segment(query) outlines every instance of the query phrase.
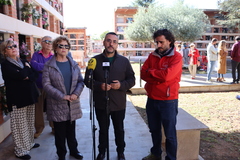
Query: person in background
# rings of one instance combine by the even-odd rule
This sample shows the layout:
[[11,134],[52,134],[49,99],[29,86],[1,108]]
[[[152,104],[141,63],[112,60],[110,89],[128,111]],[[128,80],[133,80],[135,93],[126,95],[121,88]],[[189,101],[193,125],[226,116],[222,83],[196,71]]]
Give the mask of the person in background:
[[6,88],[6,96],[8,109],[10,113],[10,124],[14,146],[14,152],[17,158],[24,159],[31,159],[31,156],[29,155],[31,148],[36,148],[40,146],[38,143],[34,143],[34,130],[35,104],[38,100],[39,92],[37,88],[35,82],[36,77],[37,79],[38,74],[30,65],[27,60],[20,59],[16,44],[11,40],[6,41],[2,42],[0,48],[0,52],[4,55],[5,59],[1,64],[2,77]]
[[218,61],[217,54],[217,48],[214,46],[216,45],[218,40],[215,38],[214,37],[208,45],[207,48],[207,57],[208,61],[207,74],[207,82],[212,82],[213,80],[211,78],[211,73],[213,70],[216,64],[217,59]]
[[190,48],[188,56],[190,57],[189,64],[188,68],[191,75],[191,78],[194,79],[195,79],[196,75],[197,68],[197,64],[199,55],[199,53],[198,49],[195,48],[195,44],[191,43],[190,46]]
[[184,65],[188,65],[189,63],[189,59],[188,55],[189,53],[189,49],[186,43],[185,45],[184,43],[183,47],[185,47],[181,50],[183,50],[183,63]]
[[77,148],[78,144],[76,138],[76,120],[82,117],[82,111],[80,107],[80,94],[82,93],[84,86],[83,78],[81,74],[80,69],[77,63],[71,58],[67,55],[71,47],[70,41],[67,37],[63,36],[58,36],[53,42],[53,46],[54,56],[50,60],[46,62],[44,66],[42,80],[43,88],[46,93],[47,118],[49,121],[53,121],[55,132],[55,145],[57,150],[57,154],[60,160],[64,160],[67,152],[66,145],[66,140],[70,153],[70,155],[77,159],[82,159],[83,155],[79,152]]
[[182,57],[179,52],[176,52],[174,46],[175,39],[173,34],[169,30],[165,29],[160,29],[153,33],[153,39],[156,44],[156,50],[150,54],[145,62],[142,67],[141,72],[141,79],[146,81],[145,88],[148,97],[146,105],[147,118],[152,140],[153,145],[148,156],[145,157],[141,160],[161,160],[162,154],[161,146],[162,138],[162,130],[161,126],[163,126],[166,139],[166,160],[176,160],[177,152],[177,143],[176,126],[178,110],[178,91],[180,87],[179,83],[181,78],[182,70]]
[[181,44],[178,44],[176,48],[176,52],[177,50],[183,57],[183,52]]
[[[118,54],[117,50],[118,44],[118,38],[117,34],[113,32],[108,32],[105,36],[103,43],[105,49],[102,54],[100,54],[94,57],[96,60],[96,67],[93,73],[94,86],[93,94],[93,98],[95,105],[96,116],[99,126],[99,146],[98,144],[99,153],[96,160],[103,160],[105,157],[105,153],[107,148],[108,140],[107,133],[109,128],[110,120],[109,118],[111,117],[115,135],[115,141],[117,148],[116,150],[118,154],[118,160],[125,160],[124,149],[125,151],[124,130],[124,121],[126,109],[126,93],[129,89],[135,85],[135,79],[134,72],[130,63],[128,59]],[[102,65],[105,60],[110,63],[108,74],[109,74],[109,78],[107,80],[107,85],[105,82],[105,76],[106,70],[104,70]],[[84,80],[85,84],[89,89],[92,86],[88,83],[90,80],[89,78],[90,70],[86,69],[85,78]],[[105,98],[106,90],[108,93],[108,108]]]
[[[37,71],[38,71],[39,75],[38,79],[36,81],[37,87],[38,87],[41,94],[38,99],[38,101],[35,105],[35,131],[34,138],[35,138],[39,137],[41,133],[42,133],[45,126],[44,119],[44,109],[46,94],[43,90],[42,87],[42,71],[45,63],[52,58],[53,54],[52,53],[52,38],[49,36],[44,36],[42,39],[41,44],[42,48],[40,51],[36,51],[33,55],[30,62],[33,68]],[[52,122],[49,122],[50,127],[51,125],[52,131],[54,134],[54,128]]]
[[226,46],[226,42],[225,40],[221,40],[219,43],[218,48],[218,76],[217,80],[218,82],[222,82],[225,81],[223,74],[226,74],[227,68],[227,56],[228,52]]
[[[236,82],[238,85],[240,78],[240,37],[238,36],[235,37],[235,42],[232,47],[231,50],[231,56],[232,70],[232,74],[233,82],[232,80],[231,84],[235,84]],[[238,74],[237,79],[236,77],[236,69]]]

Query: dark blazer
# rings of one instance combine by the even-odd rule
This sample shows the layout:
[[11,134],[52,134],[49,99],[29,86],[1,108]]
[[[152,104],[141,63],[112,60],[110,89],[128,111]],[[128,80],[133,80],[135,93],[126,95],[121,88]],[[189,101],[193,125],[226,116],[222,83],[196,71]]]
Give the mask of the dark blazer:
[[[31,66],[28,61],[24,60],[21,60],[24,65],[23,69],[15,65],[7,60],[6,60],[1,63],[1,65],[2,75],[6,89],[6,95],[8,110],[12,112],[12,106],[16,105],[18,109],[26,106],[31,105],[36,103],[39,95],[39,91],[38,91],[36,86],[35,81],[38,76],[38,74]],[[27,77],[30,78],[27,80],[23,80]]]
[[[127,58],[120,55],[116,52],[114,58],[114,59],[110,66],[109,71],[109,77],[107,81],[108,85],[109,84],[114,80],[118,80],[121,84],[120,88],[118,90],[114,90],[112,89],[108,91],[109,102],[109,106],[108,106],[110,111],[117,111],[122,110],[126,108],[126,91],[128,90],[135,85],[135,79],[134,72],[130,63],[128,59]],[[103,68],[102,63],[106,58],[104,54],[103,53],[94,57],[92,57],[96,59],[96,67],[94,71],[93,72],[94,86],[93,99],[95,102],[95,107],[99,109],[105,109],[106,107],[106,98],[105,94],[106,92],[101,89],[101,84],[106,82],[105,81],[104,71]],[[84,81],[87,87],[91,89],[91,85],[89,82],[89,76],[90,72],[87,68],[85,75],[85,77]]]

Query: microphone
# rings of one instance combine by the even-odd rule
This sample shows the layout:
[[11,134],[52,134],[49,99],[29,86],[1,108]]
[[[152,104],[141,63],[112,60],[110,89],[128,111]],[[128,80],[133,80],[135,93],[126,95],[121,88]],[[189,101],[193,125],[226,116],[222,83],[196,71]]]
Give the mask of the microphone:
[[89,80],[92,79],[93,69],[94,71],[96,67],[96,63],[97,63],[95,58],[91,58],[88,62],[88,67],[87,68],[89,71]]
[[88,68],[87,66],[88,70],[95,70],[96,66],[96,62],[97,63],[95,58],[91,58],[88,62]]
[[108,72],[110,68],[110,62],[108,58],[105,58],[102,63],[103,69],[105,71],[104,74],[104,78],[107,79],[108,77]]

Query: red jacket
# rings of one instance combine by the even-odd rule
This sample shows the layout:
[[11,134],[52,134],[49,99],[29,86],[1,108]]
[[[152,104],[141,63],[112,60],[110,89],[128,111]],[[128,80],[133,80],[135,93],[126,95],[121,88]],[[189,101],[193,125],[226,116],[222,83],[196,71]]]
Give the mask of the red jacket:
[[141,77],[145,82],[146,80],[145,89],[149,98],[157,100],[169,100],[178,99],[178,91],[180,87],[179,83],[181,78],[182,70],[182,58],[181,54],[174,49],[170,54],[161,58],[158,54],[154,52],[149,55],[149,56],[143,65],[141,71]]
[[189,48],[189,52],[188,56],[190,57],[190,61],[192,57],[193,60],[193,63],[194,65],[197,64],[199,55],[199,53],[198,49],[194,48],[195,52],[194,52],[190,49]]

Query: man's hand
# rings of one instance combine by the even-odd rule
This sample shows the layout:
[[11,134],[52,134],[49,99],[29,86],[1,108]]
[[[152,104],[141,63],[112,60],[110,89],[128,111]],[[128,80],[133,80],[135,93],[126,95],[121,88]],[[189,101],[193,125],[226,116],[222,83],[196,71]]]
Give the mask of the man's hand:
[[107,90],[108,92],[111,88],[111,85],[107,84],[107,89],[105,89],[106,85],[105,87],[106,83],[102,83],[101,85],[101,89],[105,91]]
[[117,80],[113,80],[111,84],[110,84],[112,89],[118,90],[119,89],[121,85],[119,81]]

